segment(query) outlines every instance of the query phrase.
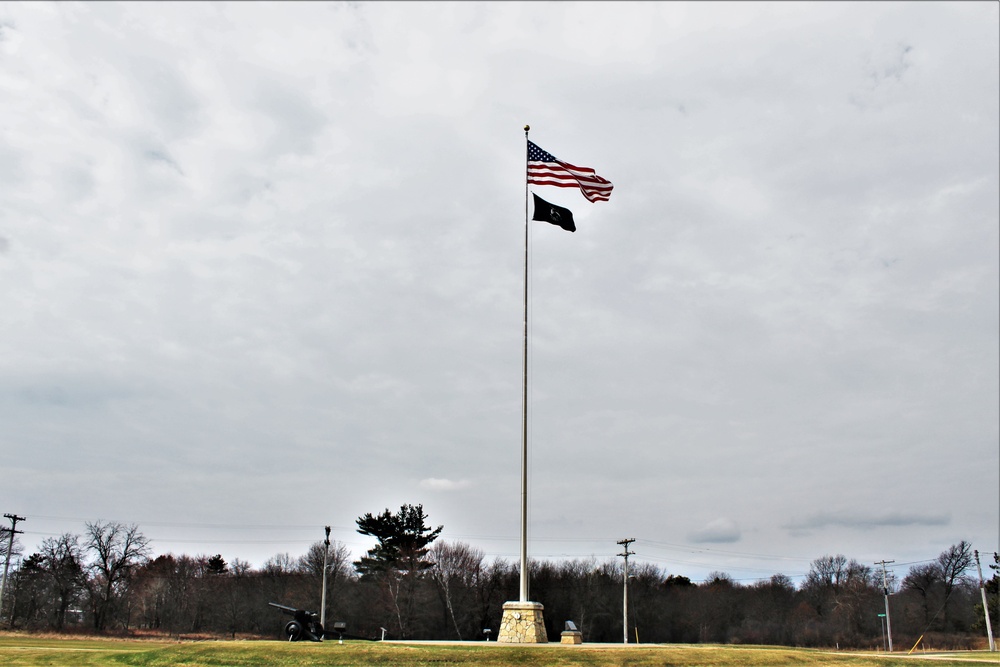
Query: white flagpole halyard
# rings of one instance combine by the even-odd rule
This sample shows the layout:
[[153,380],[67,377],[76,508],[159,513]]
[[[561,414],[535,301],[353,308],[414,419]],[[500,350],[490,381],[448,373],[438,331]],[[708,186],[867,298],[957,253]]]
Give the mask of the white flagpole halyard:
[[524,283],[523,352],[522,416],[521,479],[521,524],[520,547],[520,602],[527,602],[529,598],[527,548],[527,522],[528,518],[527,505],[527,470],[528,462],[527,447],[528,433],[527,422],[528,400],[528,256],[529,221],[528,216],[528,162],[527,157],[529,124],[524,126],[526,144],[525,213]]

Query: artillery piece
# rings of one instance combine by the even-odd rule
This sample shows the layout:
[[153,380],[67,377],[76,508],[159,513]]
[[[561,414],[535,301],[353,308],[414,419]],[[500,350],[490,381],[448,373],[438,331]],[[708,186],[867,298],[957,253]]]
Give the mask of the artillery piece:
[[[326,633],[316,612],[296,608],[270,602],[270,606],[277,608],[284,613],[293,617],[284,627],[284,632],[287,637],[288,641],[296,641],[305,640],[317,642],[322,642]],[[344,623],[335,623],[335,629],[338,625],[343,630]]]
[[284,627],[284,633],[289,641],[298,641],[305,640],[317,642],[321,642],[326,638],[331,638],[335,636],[343,643],[343,638],[360,639],[369,639],[345,634],[346,622],[334,622],[332,630],[325,630],[316,612],[287,606],[271,602],[267,604],[293,617]]

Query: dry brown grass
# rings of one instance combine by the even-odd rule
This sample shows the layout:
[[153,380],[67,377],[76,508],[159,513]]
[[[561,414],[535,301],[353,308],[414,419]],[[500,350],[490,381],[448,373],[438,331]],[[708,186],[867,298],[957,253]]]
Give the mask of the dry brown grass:
[[529,667],[777,667],[807,666],[822,667],[915,667],[914,662],[933,657],[935,667],[970,667],[970,660],[1000,665],[1000,655],[978,652],[947,654],[891,655],[842,651],[836,652],[777,647],[718,646],[714,645],[595,645],[563,646],[557,643],[539,646],[517,646],[480,643],[407,643],[355,642],[293,643],[274,641],[197,641],[147,637],[139,638],[102,637],[70,638],[48,634],[0,633],[0,664],[11,667],[88,667],[102,665],[131,665],[137,667],[203,667],[229,665],[247,667],[305,667],[327,665],[358,667],[442,667],[506,667],[514,664]]

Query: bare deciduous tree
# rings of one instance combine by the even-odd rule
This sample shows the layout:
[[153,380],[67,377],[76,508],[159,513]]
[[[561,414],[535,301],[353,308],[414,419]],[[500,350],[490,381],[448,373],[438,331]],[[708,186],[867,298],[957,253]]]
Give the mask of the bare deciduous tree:
[[478,580],[482,575],[482,564],[485,557],[482,551],[463,543],[437,542],[429,553],[436,566],[430,571],[449,617],[457,639],[463,640],[463,632],[457,617],[461,616],[466,622],[475,614],[475,592]]
[[291,557],[287,552],[277,554],[267,559],[263,564],[262,571],[267,574],[277,575],[282,574],[289,574],[297,571],[298,567],[296,560]]
[[946,596],[950,595],[956,584],[962,581],[967,570],[971,567],[973,560],[971,544],[963,540],[938,555],[937,562],[941,569],[942,578],[945,588]]
[[314,583],[312,588],[315,592],[315,608],[320,609],[322,604],[323,596],[322,584],[323,580],[324,550],[327,550],[325,557],[327,571],[326,582],[326,600],[330,614],[336,614],[342,607],[339,593],[345,582],[350,579],[352,571],[350,549],[344,544],[333,540],[328,548],[322,540],[312,544],[309,549],[298,561],[298,570],[312,579]]
[[[120,607],[127,594],[134,570],[146,561],[150,552],[147,539],[139,530],[137,525],[111,521],[107,522],[86,523],[87,530],[85,548],[93,557],[89,567],[92,573],[91,584],[91,601],[94,618],[94,628],[101,632],[107,628],[115,612],[121,611]],[[128,617],[122,619],[127,628]]]

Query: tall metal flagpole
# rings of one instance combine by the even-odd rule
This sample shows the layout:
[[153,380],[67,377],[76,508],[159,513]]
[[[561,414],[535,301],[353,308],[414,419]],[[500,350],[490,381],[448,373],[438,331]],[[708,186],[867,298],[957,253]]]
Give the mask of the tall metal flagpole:
[[524,277],[523,360],[521,473],[521,524],[520,547],[520,596],[519,601],[523,603],[529,600],[527,549],[527,467],[528,463],[527,448],[528,374],[528,236],[529,232],[528,223],[528,189],[527,158],[529,125],[525,125],[526,152],[525,205],[525,232]]

